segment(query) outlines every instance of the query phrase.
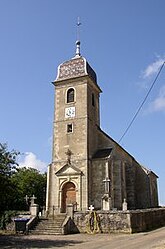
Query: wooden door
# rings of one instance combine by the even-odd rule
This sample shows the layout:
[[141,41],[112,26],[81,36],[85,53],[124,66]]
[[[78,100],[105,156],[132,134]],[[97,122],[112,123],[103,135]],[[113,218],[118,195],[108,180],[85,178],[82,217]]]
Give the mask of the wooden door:
[[63,187],[62,192],[62,199],[61,212],[65,213],[66,211],[66,207],[68,204],[72,204],[76,203],[76,194],[75,185],[71,182],[66,183]]

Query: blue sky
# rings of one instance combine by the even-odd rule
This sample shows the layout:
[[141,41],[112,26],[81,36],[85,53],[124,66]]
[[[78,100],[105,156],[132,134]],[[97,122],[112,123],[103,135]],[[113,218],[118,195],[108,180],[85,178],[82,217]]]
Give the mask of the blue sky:
[[[86,58],[97,74],[99,84],[103,91],[100,101],[101,107],[101,128],[118,142],[137,109],[143,100],[165,58],[165,38],[164,29],[165,17],[164,13],[165,7],[165,0],[105,0],[101,1],[73,0],[0,0],[0,95],[0,143],[7,142],[10,149],[17,149],[23,154],[19,161],[21,165],[33,166],[43,171],[51,160],[51,149],[54,96],[54,89],[51,83],[56,77],[58,65],[74,56],[75,52],[76,30],[77,17],[80,16],[82,24],[80,32],[81,42],[81,54]],[[143,165],[148,168],[153,170],[159,177],[160,204],[165,204],[165,161],[164,157],[165,153],[165,66],[149,97],[131,128],[120,144]]]

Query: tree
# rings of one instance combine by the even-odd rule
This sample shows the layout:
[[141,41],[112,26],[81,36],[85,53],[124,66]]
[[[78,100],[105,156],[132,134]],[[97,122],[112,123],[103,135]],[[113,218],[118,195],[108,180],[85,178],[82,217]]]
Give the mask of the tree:
[[12,182],[15,187],[16,185],[17,190],[16,197],[14,203],[14,205],[18,211],[19,208],[19,210],[27,208],[26,202],[25,200],[25,196],[32,197],[33,195],[34,194],[37,198],[36,203],[41,207],[45,205],[45,201],[46,181],[46,173],[42,174],[37,170],[33,168],[24,168],[26,167],[17,169],[17,171],[12,177]]
[[11,210],[25,210],[27,207],[25,197],[27,194],[30,198],[34,194],[37,198],[37,202],[40,206],[44,206],[45,204],[46,179],[46,174],[41,174],[38,170],[31,168],[20,168],[16,161],[17,157],[20,153],[14,150],[8,152],[7,144],[0,144],[0,216],[4,211]]
[[13,184],[11,180],[12,176],[16,171],[18,165],[16,161],[17,155],[18,157],[19,152],[15,151],[16,150],[8,151],[7,144],[1,144],[0,142],[0,212],[2,212],[5,210],[9,210],[12,206],[15,190]]

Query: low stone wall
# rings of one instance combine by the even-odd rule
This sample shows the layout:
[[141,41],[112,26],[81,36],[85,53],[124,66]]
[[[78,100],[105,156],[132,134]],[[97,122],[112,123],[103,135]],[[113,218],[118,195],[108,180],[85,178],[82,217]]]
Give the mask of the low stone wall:
[[146,231],[165,226],[165,208],[157,208],[153,209],[148,209],[142,210],[130,211],[130,220],[132,232],[139,232]]
[[[105,233],[118,233],[116,232],[129,233],[140,232],[149,230],[160,227],[165,226],[165,208],[157,208],[153,209],[136,210],[124,211],[96,211],[97,220],[99,227],[99,231]],[[74,223],[78,230],[83,233],[89,231],[89,226],[90,214],[87,210],[87,212],[75,212],[74,215]]]

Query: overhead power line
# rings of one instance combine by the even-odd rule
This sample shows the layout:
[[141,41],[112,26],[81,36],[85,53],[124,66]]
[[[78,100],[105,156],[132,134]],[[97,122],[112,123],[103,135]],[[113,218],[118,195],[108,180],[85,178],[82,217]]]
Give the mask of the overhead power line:
[[143,106],[147,99],[149,95],[157,80],[165,64],[165,61],[164,61],[161,66],[153,82],[146,95],[144,99],[135,113],[131,121],[124,132],[120,139],[119,138],[119,143],[120,143],[130,128],[138,115]]

